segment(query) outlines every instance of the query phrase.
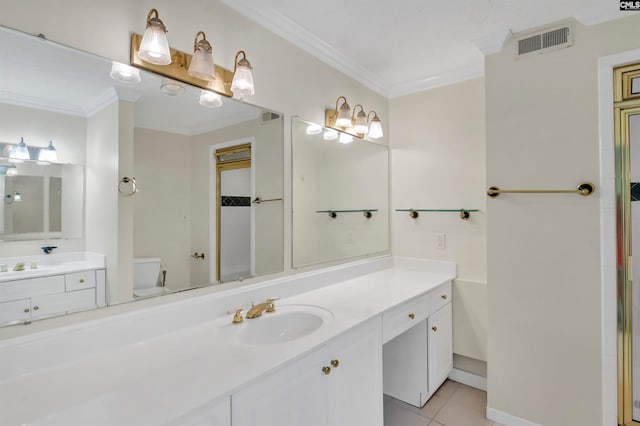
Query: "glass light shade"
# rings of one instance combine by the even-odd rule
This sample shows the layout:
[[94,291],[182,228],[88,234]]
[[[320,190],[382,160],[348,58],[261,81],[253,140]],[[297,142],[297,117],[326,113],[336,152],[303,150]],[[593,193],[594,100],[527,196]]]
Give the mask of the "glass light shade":
[[166,29],[160,20],[156,18],[153,18],[147,22],[147,27],[143,35],[138,53],[139,57],[147,62],[158,65],[168,65],[172,62],[168,40],[166,36]]
[[314,124],[309,124],[306,129],[306,134],[310,135],[314,135],[322,133],[323,129],[320,125]]
[[353,136],[350,135],[345,133],[340,133],[339,140],[340,143],[344,144],[348,144],[353,142]]
[[351,109],[347,102],[344,102],[339,108],[337,114],[335,125],[339,127],[346,128],[351,126]]
[[213,108],[222,106],[222,99],[220,95],[214,92],[206,90],[201,90],[200,101],[199,99],[199,104],[206,107]]
[[351,129],[354,133],[363,134],[367,134],[368,130],[367,122],[367,118],[364,112],[364,111],[361,110],[357,115],[353,124],[354,124],[352,129]]
[[213,56],[211,51],[207,52],[206,49],[201,48],[197,48],[193,56],[188,70],[188,74],[194,77],[207,81],[211,81],[215,80],[214,71],[214,65]]
[[46,148],[42,148],[39,150],[38,159],[39,162],[57,162],[58,158],[57,157],[57,152],[51,141],[50,140],[48,147]]
[[27,146],[22,137],[19,144],[13,147],[9,155],[10,159],[21,161],[24,160],[31,160],[30,155]]
[[255,94],[254,85],[251,69],[249,62],[245,59],[241,59],[238,63],[233,78],[232,82],[231,89],[234,95],[240,96],[253,95]]
[[9,165],[6,171],[6,175],[9,176],[16,176],[17,174],[17,167],[14,165],[16,164],[13,164]]
[[22,195],[18,192],[14,192],[13,195],[13,200],[14,202],[18,202],[22,201],[21,196]]
[[161,83],[161,91],[166,94],[172,96],[177,96],[185,93],[186,89],[184,85],[180,82],[166,78],[162,78]]
[[336,140],[338,137],[338,132],[334,130],[326,129],[328,130],[325,130],[323,135],[323,139],[327,141]]
[[141,83],[141,78],[139,69],[132,67],[128,65],[113,61],[111,70],[109,76],[115,80],[124,82],[129,83]]
[[378,139],[383,137],[383,132],[381,123],[380,119],[375,116],[371,121],[369,125],[368,137],[372,139]]

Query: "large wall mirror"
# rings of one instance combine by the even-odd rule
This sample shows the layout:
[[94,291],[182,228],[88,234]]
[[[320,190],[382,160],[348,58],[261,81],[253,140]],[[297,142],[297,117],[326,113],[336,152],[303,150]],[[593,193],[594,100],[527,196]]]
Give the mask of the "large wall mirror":
[[351,137],[297,118],[292,118],[292,146],[293,266],[298,267],[381,253],[389,250],[389,152],[387,146]]
[[[50,139],[56,147],[59,161],[74,165],[21,164],[17,176],[0,175],[0,184],[5,194],[21,193],[21,202],[5,202],[0,210],[0,241],[14,237],[51,242],[50,238],[75,238],[86,251],[106,255],[106,304],[119,303],[161,294],[283,271],[283,118],[279,113],[225,97],[219,102],[203,99],[201,89],[140,70],[140,80],[123,81],[110,77],[114,63],[110,60],[0,26],[0,144],[17,144],[22,136],[28,145],[46,147]],[[135,270],[149,266],[155,273],[146,290],[137,286]],[[25,215],[17,211],[26,208],[36,217],[24,224]],[[36,254],[9,251],[11,257]]]

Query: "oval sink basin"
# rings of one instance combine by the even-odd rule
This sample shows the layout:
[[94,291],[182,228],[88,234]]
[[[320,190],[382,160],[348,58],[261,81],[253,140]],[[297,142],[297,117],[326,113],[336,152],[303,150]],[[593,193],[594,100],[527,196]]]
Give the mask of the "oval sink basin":
[[319,329],[334,316],[330,312],[320,307],[307,305],[286,305],[280,306],[276,305],[276,313],[263,313],[261,317],[250,319],[245,319],[244,323],[239,326],[237,340],[241,343],[252,345],[266,345],[286,342],[310,335]]

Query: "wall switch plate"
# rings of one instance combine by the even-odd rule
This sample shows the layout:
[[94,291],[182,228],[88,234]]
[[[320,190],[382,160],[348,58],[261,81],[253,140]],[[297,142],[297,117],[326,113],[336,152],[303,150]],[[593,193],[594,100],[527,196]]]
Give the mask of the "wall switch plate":
[[446,249],[446,234],[444,233],[436,233],[436,249],[442,249],[440,250]]

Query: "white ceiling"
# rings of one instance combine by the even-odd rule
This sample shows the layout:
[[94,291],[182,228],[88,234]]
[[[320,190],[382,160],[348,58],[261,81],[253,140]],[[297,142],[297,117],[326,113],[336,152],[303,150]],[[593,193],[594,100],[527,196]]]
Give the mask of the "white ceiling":
[[511,33],[516,33],[572,17],[587,26],[626,16],[633,12],[620,12],[618,0],[395,0],[324,0],[320,2],[308,0],[220,0],[225,4],[381,94],[392,97],[399,96],[483,75],[484,67],[484,54],[498,52]]
[[110,78],[111,61],[104,58],[12,30],[0,27],[0,85],[0,102],[86,117],[91,115],[108,104],[118,99],[135,102],[135,126],[185,135],[195,135],[257,118],[263,109],[241,102],[223,97],[223,106],[218,108],[207,108],[199,105],[200,89],[188,85],[185,95],[167,96],[160,91],[160,76],[142,71],[142,81],[137,84],[123,83]]

